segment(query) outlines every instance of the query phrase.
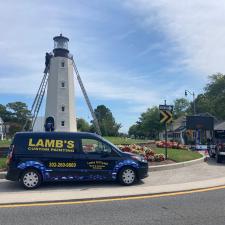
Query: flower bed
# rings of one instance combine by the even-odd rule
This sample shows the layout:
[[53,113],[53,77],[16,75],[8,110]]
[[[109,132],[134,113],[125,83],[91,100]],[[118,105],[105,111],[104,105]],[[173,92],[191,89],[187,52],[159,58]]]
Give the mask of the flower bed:
[[157,147],[163,148],[164,147],[176,149],[182,149],[186,150],[188,149],[187,146],[174,141],[166,141],[168,142],[164,141],[156,141],[155,143]]
[[141,146],[133,144],[132,145],[128,145],[124,146],[121,145],[117,146],[124,152],[128,152],[136,154],[141,155],[147,160],[149,161],[153,161],[160,162],[165,160],[165,155],[163,154],[157,154],[150,148],[146,146]]

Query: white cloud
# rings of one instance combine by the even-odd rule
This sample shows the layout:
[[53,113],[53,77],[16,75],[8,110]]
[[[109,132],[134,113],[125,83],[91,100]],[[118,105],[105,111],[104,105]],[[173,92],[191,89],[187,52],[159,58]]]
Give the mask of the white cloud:
[[159,29],[166,34],[171,43],[178,47],[183,54],[183,57],[179,60],[182,64],[204,76],[220,71],[221,72],[225,72],[225,65],[224,61],[225,57],[225,31],[224,27],[225,23],[225,18],[224,14],[225,10],[225,1],[223,0],[212,1],[208,0],[191,0],[187,1],[173,0],[126,0],[126,6],[130,8],[133,12],[138,14],[142,20],[139,20],[146,29],[154,27],[154,28]]
[[[152,105],[157,105],[165,99],[183,96],[184,86],[174,87],[173,81],[162,82],[156,79],[158,71],[150,71],[143,74],[138,74],[139,65],[129,65],[135,67],[135,71],[113,67],[115,64],[102,62],[105,52],[112,49],[105,47],[111,40],[104,42],[91,32],[87,34],[88,25],[94,20],[93,25],[100,23],[104,19],[97,7],[90,8],[81,1],[74,6],[73,1],[64,2],[38,1],[6,1],[1,3],[0,14],[0,26],[2,30],[0,44],[0,82],[1,86],[0,94],[4,93],[34,95],[40,83],[44,66],[44,55],[46,51],[51,51],[53,44],[52,37],[62,32],[71,39],[69,44],[71,51],[76,57],[77,65],[88,93],[91,98],[114,100],[124,104],[126,112],[132,115],[142,112]],[[225,57],[225,39],[225,35],[223,11],[225,3],[221,1],[210,3],[196,0],[186,4],[182,1],[151,0],[129,0],[126,5],[138,14],[140,25],[147,30],[149,26],[159,29],[165,33],[176,50],[183,53],[183,57],[175,63],[176,71],[185,67],[201,71],[207,75],[219,71],[223,72],[225,66],[223,62]],[[167,48],[159,43],[150,43],[144,50],[135,56],[139,59],[146,57],[151,51],[160,49],[162,54],[172,55]],[[138,34],[134,26],[122,33],[113,33],[112,39],[118,43]],[[165,76],[172,74],[175,68],[161,68]],[[81,97],[80,88],[76,88],[76,96]],[[2,70],[5,66],[9,70]],[[119,47],[114,43],[115,49]]]

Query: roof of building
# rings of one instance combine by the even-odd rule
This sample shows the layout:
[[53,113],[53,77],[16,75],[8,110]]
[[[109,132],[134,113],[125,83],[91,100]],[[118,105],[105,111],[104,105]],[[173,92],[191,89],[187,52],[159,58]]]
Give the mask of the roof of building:
[[215,124],[214,129],[215,130],[225,130],[225,121]]

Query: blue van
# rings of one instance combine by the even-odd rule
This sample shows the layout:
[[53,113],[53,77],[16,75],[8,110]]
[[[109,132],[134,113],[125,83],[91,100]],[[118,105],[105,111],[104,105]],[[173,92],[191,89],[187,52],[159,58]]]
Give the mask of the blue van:
[[13,181],[19,181],[27,189],[33,189],[38,187],[42,182],[61,181],[68,181],[115,180],[119,182],[123,185],[131,185],[135,183],[135,181],[142,179],[148,176],[148,162],[141,156],[120,151],[116,146],[99,136],[93,133],[77,132],[20,132],[15,134],[10,149],[7,162],[7,172],[6,179]]

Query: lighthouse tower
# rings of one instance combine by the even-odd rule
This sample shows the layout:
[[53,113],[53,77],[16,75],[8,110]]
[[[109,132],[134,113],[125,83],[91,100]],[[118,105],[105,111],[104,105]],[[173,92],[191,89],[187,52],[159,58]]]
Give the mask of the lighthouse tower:
[[72,56],[73,55],[69,54],[68,45],[69,39],[61,34],[53,38],[54,44],[53,55],[47,55],[47,69],[49,69],[48,85],[47,94],[45,116],[45,131],[77,131],[76,118],[75,111],[75,107],[74,84],[73,65],[72,60]]

